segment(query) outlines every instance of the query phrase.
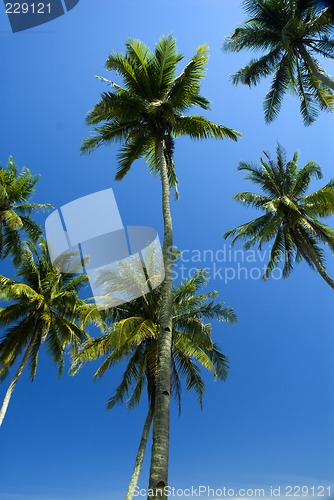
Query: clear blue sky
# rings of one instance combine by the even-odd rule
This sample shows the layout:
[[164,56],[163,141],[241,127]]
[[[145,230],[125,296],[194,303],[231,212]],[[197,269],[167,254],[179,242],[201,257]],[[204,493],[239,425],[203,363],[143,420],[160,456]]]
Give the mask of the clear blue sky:
[[[287,95],[279,119],[269,126],[264,124],[261,101],[270,83],[266,81],[255,89],[233,88],[227,76],[249,60],[251,54],[226,54],[221,51],[222,40],[244,17],[238,2],[222,0],[157,2],[152,0],[118,2],[83,0],[72,11],[50,23],[22,33],[12,34],[3,6],[0,13],[1,73],[1,163],[5,163],[11,153],[18,165],[27,165],[33,172],[42,174],[35,200],[59,206],[76,198],[109,187],[114,189],[124,224],[153,226],[162,234],[159,182],[148,174],[144,162],[138,161],[121,184],[114,181],[117,147],[101,148],[91,156],[80,157],[80,141],[90,133],[83,118],[106,88],[94,75],[109,76],[103,66],[110,51],[122,51],[128,37],[140,38],[152,47],[162,34],[173,33],[186,62],[201,43],[208,42],[211,56],[202,92],[212,101],[212,110],[206,117],[243,132],[243,138],[237,143],[212,141],[197,143],[182,139],[177,141],[175,161],[180,184],[180,200],[173,204],[175,243],[180,249],[218,252],[229,244],[222,239],[225,231],[251,218],[253,214],[232,200],[233,193],[253,188],[235,168],[240,160],[257,161],[263,149],[274,152],[278,140],[290,154],[299,149],[301,163],[316,160],[323,168],[324,180],[313,184],[315,190],[333,176],[333,116],[323,113],[312,127],[304,128],[296,99]],[[333,292],[319,276],[303,263],[297,266],[290,279],[265,282],[244,277],[227,281],[212,276],[209,288],[218,290],[222,299],[235,308],[240,320],[237,325],[214,324],[214,336],[230,359],[230,376],[225,383],[214,382],[206,375],[207,386],[203,412],[199,409],[194,394],[183,393],[182,418],[177,417],[175,404],[172,411],[170,465],[170,483],[179,488],[200,485],[215,487],[263,487],[288,484],[328,485],[333,479],[334,452]],[[92,378],[95,366],[89,364],[74,378],[65,375],[57,381],[57,369],[42,351],[36,380],[31,384],[25,374],[16,389],[0,434],[0,500],[99,500],[123,498],[132,468],[146,409],[145,403],[130,413],[123,406],[107,412],[104,405],[122,375],[122,366],[94,384]],[[235,262],[215,263],[219,267],[245,267],[239,254]],[[149,464],[147,458],[139,485],[146,487]],[[214,268],[212,262],[195,262],[193,266]],[[334,275],[333,258],[328,256],[328,273]],[[247,266],[261,267],[260,255],[256,262]],[[327,62],[326,67],[333,75],[334,65]],[[1,394],[5,393],[6,383],[1,386]]]

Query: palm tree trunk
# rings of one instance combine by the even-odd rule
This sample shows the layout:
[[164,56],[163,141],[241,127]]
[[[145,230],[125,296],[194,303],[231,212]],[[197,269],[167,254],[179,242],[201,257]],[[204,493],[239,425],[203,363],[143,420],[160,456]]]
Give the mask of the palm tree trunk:
[[153,407],[150,405],[148,413],[145,422],[137,454],[134,467],[128,488],[125,498],[125,500],[133,500],[134,493],[136,488],[142,467],[144,456],[146,449],[149,434],[153,417]]
[[169,430],[170,426],[171,366],[172,320],[173,315],[172,276],[172,247],[173,243],[172,222],[170,207],[170,190],[167,166],[167,161],[165,155],[165,142],[164,138],[158,145],[160,165],[160,171],[162,186],[162,206],[164,225],[163,260],[164,260],[165,276],[162,286],[161,292],[162,296],[160,314],[160,328],[158,340],[158,366],[154,412],[153,433],[153,440],[150,471],[149,489],[153,491],[153,495],[149,496],[150,500],[160,499],[166,499],[164,488],[168,483]]
[[22,360],[19,367],[12,380],[7,390],[2,403],[0,410],[0,428],[3,421],[12,395],[16,385],[20,378],[25,367],[32,349],[36,336],[35,334],[26,350]]
[[334,80],[328,75],[320,71],[316,64],[314,62],[305,48],[302,44],[300,44],[299,49],[301,55],[305,63],[310,69],[318,80],[319,80],[325,85],[329,88],[334,91]]

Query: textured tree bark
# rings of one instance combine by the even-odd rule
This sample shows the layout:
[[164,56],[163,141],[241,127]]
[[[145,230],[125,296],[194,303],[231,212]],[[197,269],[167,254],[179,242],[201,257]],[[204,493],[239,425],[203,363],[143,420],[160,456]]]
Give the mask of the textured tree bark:
[[300,53],[304,61],[314,74],[321,82],[332,90],[334,91],[334,80],[328,75],[321,72],[314,63],[307,51],[302,44],[299,47],[299,49]]
[[141,471],[147,444],[149,434],[153,417],[153,410],[152,406],[150,406],[145,422],[141,439],[136,458],[134,467],[128,488],[126,495],[125,500],[133,500],[134,493],[136,488]]
[[149,484],[150,494],[148,498],[152,500],[163,500],[167,498],[163,490],[168,484],[169,431],[170,425],[170,413],[171,379],[170,373],[171,361],[172,328],[173,306],[172,283],[172,247],[173,243],[172,222],[170,207],[170,190],[165,152],[165,143],[163,139],[158,146],[162,187],[162,206],[164,226],[163,258],[165,270],[165,278],[162,285],[162,296],[160,314],[160,326],[158,342],[158,367],[153,426],[153,438]]
[[35,334],[26,350],[20,365],[11,382],[7,390],[2,403],[0,410],[0,428],[6,414],[9,403],[14,390],[17,383],[25,367],[32,349],[36,336]]

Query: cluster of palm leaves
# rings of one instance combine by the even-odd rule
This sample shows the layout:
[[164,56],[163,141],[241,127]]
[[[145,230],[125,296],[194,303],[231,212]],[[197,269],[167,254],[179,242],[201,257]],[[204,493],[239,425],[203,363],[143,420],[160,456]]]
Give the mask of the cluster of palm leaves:
[[273,270],[283,261],[283,277],[288,277],[292,271],[294,263],[305,260],[312,269],[317,270],[328,285],[334,288],[334,280],[327,275],[325,263],[325,253],[319,243],[325,244],[334,252],[334,229],[320,221],[319,218],[328,217],[334,214],[334,179],[313,193],[306,194],[312,178],[322,179],[321,167],[311,160],[302,168],[298,167],[298,151],[289,162],[284,149],[279,144],[276,153],[276,160],[272,160],[269,154],[264,151],[264,158],[260,158],[260,167],[246,162],[241,162],[238,168],[247,172],[246,179],[250,180],[261,188],[262,194],[243,192],[233,196],[236,200],[245,205],[264,211],[263,215],[226,233],[225,237],[233,236],[232,244],[241,239],[247,240],[244,245],[247,250],[257,243],[260,249],[269,241],[273,240],[270,257],[263,275],[263,279],[268,279]]
[[[108,89],[87,116],[87,123],[94,126],[93,134],[82,142],[82,153],[89,153],[98,147],[115,141],[120,142],[116,180],[122,180],[137,159],[145,158],[150,171],[160,177],[162,189],[162,210],[164,226],[163,255],[165,278],[161,286],[155,289],[146,283],[149,291],[136,300],[99,313],[92,301],[79,298],[79,291],[88,284],[86,275],[65,274],[51,264],[41,230],[31,216],[36,210],[51,206],[28,203],[38,178],[25,169],[19,172],[11,157],[6,168],[0,168],[0,259],[11,258],[16,270],[15,280],[0,275],[0,298],[5,304],[0,310],[0,325],[4,330],[0,345],[0,375],[4,381],[13,367],[18,364],[0,410],[0,426],[4,417],[13,391],[24,369],[28,364],[31,379],[35,378],[40,347],[44,346],[62,373],[67,353],[72,361],[71,374],[76,373],[83,363],[102,358],[102,363],[94,375],[98,379],[117,363],[125,363],[125,370],[121,381],[108,403],[108,408],[126,401],[129,408],[136,407],[145,391],[148,401],[148,411],[126,499],[132,499],[140,473],[152,423],[153,432],[149,488],[156,493],[152,498],[166,498],[164,488],[168,483],[168,458],[171,396],[175,396],[180,406],[182,380],[187,390],[195,389],[200,405],[205,391],[200,367],[210,370],[216,379],[225,380],[229,362],[213,339],[211,321],[235,322],[236,317],[232,309],[216,302],[216,292],[204,292],[209,277],[200,269],[189,281],[173,286],[172,269],[174,262],[170,192],[178,183],[174,162],[175,139],[182,135],[198,140],[213,138],[237,140],[241,134],[233,129],[210,121],[201,115],[189,115],[194,107],[209,111],[209,102],[200,92],[208,59],[208,48],[203,44],[180,73],[177,67],[184,57],[177,51],[175,39],[169,36],[161,38],[152,52],[141,40],[127,40],[125,53],[110,53],[105,68],[116,74],[117,82],[99,77]],[[266,52],[237,72],[232,78],[235,84],[257,85],[262,78],[273,73],[273,81],[264,102],[265,118],[268,123],[279,113],[284,95],[289,89],[299,96],[301,113],[307,126],[314,121],[320,110],[332,110],[334,106],[334,82],[315,57],[334,58],[333,13],[314,0],[244,0],[243,5],[250,18],[233,32],[224,45],[226,50],[239,51],[245,48]],[[295,262],[304,260],[334,288],[334,281],[327,275],[322,244],[334,251],[334,231],[319,219],[334,214],[334,180],[312,194],[307,193],[312,178],[321,179],[321,168],[313,161],[299,169],[297,154],[288,162],[283,148],[278,145],[275,161],[265,152],[259,166],[242,162],[238,168],[247,172],[246,178],[260,187],[263,193],[240,193],[234,197],[246,205],[263,211],[264,215],[225,233],[236,241],[246,239],[245,248],[274,241],[264,276],[265,280],[282,262],[284,278],[289,275]],[[115,294],[115,280],[103,271],[99,279],[106,295]],[[124,283],[137,284],[136,269],[124,267]],[[102,336],[90,338],[87,330],[90,324],[97,324]]]
[[26,167],[20,172],[11,157],[5,168],[0,167],[1,214],[0,212],[1,257],[3,261],[9,254],[16,269],[15,279],[11,279],[0,274],[0,299],[3,304],[10,303],[0,308],[0,325],[4,330],[0,344],[0,376],[3,381],[13,366],[20,363],[5,394],[0,410],[0,427],[2,424],[13,392],[25,367],[29,365],[30,379],[34,379],[37,370],[39,350],[42,344],[58,367],[60,376],[64,365],[64,356],[68,345],[73,355],[88,335],[84,328],[87,321],[102,324],[95,307],[78,298],[78,292],[88,281],[86,275],[62,274],[58,268],[51,266],[46,243],[42,236],[42,228],[32,219],[32,214],[38,210],[51,208],[49,204],[29,203],[39,176],[33,176]]
[[86,275],[78,275],[62,274],[59,269],[52,266],[48,254],[46,242],[41,238],[38,248],[31,243],[26,243],[22,255],[15,280],[0,276],[0,299],[11,303],[0,309],[0,326],[6,328],[0,344],[0,374],[3,379],[8,375],[8,371],[19,359],[22,352],[24,353],[18,368],[5,395],[0,411],[0,425],[2,424],[12,393],[25,367],[29,365],[30,377],[33,381],[37,368],[39,351],[42,344],[46,347],[48,353],[58,367],[60,376],[63,370],[66,347],[70,345],[72,356],[88,336],[84,328],[86,319],[100,323],[95,306],[87,304],[78,297],[77,293],[87,280]]
[[234,84],[242,83],[251,86],[257,85],[262,78],[273,75],[272,83],[264,101],[265,120],[269,122],[276,118],[280,110],[284,94],[290,90],[300,98],[300,110],[306,125],[311,124],[316,118],[320,110],[334,110],[334,80],[326,72],[320,64],[317,57],[334,59],[334,41],[331,36],[333,29],[333,16],[329,8],[322,8],[321,2],[311,0],[244,0],[243,5],[247,14],[250,16],[248,20],[236,28],[224,43],[224,50],[236,52],[246,49],[265,52],[265,54],[251,60],[249,64],[239,70],[231,77]]
[[31,217],[31,213],[40,210],[51,208],[51,204],[39,204],[27,202],[33,193],[36,184],[40,176],[31,174],[28,168],[23,168],[20,173],[11,156],[5,169],[0,166],[0,259],[2,260],[10,254],[15,265],[19,264],[22,254],[22,234],[27,236],[29,240],[35,243],[42,234],[41,229]]

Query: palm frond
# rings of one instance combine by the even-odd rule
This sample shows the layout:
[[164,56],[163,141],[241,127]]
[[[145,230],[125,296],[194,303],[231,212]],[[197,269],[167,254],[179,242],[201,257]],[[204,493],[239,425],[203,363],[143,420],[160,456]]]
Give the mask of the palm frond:
[[236,141],[241,135],[239,132],[221,125],[218,125],[206,119],[202,116],[179,116],[173,129],[174,136],[187,135],[191,138],[199,140],[211,138],[220,139],[228,138]]

